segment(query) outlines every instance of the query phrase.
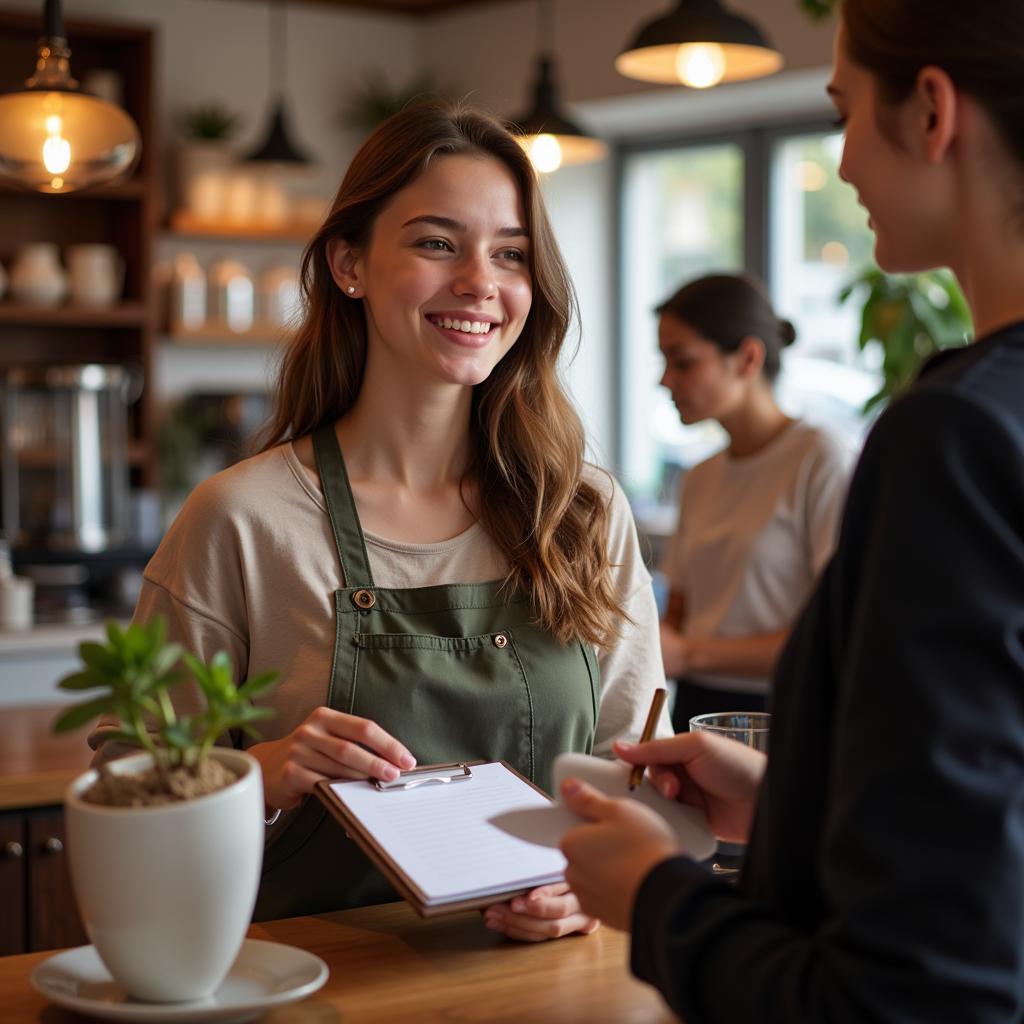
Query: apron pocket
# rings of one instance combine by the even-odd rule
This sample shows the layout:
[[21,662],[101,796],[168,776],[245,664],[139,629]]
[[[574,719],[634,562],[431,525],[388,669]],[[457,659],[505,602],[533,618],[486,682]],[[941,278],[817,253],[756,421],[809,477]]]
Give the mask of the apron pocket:
[[471,637],[449,637],[426,634],[389,634],[357,633],[351,638],[355,651],[349,712],[373,720],[407,746],[421,764],[469,760],[507,760],[531,780],[536,776],[534,749],[534,708],[530,685],[509,629]]

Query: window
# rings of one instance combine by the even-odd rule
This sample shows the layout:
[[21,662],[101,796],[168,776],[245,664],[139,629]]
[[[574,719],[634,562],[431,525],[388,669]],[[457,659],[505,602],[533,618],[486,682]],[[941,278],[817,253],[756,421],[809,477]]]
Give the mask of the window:
[[700,450],[712,450],[719,436],[712,427],[684,429],[666,392],[658,385],[664,365],[657,347],[655,307],[675,290],[681,282],[712,270],[733,270],[743,267],[743,224],[744,152],[736,143],[724,143],[627,155],[623,169],[623,220],[626,232],[622,270],[623,322],[621,405],[623,420],[623,479],[631,493],[648,495],[661,488],[664,469],[684,461],[683,451],[696,445]]
[[743,131],[727,138],[669,146],[625,149],[622,153],[620,206],[622,249],[621,274],[620,470],[624,486],[639,503],[673,501],[677,472],[706,457],[724,443],[724,433],[714,423],[683,427],[664,389],[658,386],[663,367],[657,347],[655,305],[684,282],[707,272],[748,269],[767,281],[776,309],[796,325],[797,341],[786,351],[776,393],[785,411],[824,423],[855,442],[866,428],[859,409],[877,387],[877,377],[857,346],[858,310],[838,304],[838,293],[845,282],[872,259],[872,237],[852,189],[837,177],[843,137],[821,125]]

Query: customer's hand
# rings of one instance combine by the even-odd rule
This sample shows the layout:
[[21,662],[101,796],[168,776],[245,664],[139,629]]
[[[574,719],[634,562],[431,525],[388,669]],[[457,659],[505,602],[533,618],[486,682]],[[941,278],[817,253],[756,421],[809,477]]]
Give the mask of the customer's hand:
[[661,648],[664,672],[667,678],[679,678],[686,674],[690,667],[690,657],[687,638],[679,631],[663,621],[660,625]]
[[305,795],[311,793],[316,783],[323,779],[363,779],[371,777],[389,781],[398,777],[400,770],[415,767],[415,759],[403,745],[373,721],[320,706],[312,712],[302,724],[281,739],[254,744],[247,751],[260,763],[263,775],[264,797],[267,808],[287,810],[297,806]]
[[703,731],[696,731],[638,744],[614,743],[615,754],[630,764],[647,766],[651,781],[662,795],[696,807],[704,812],[715,835],[727,841],[746,842],[749,837],[759,790],[767,762],[766,755],[735,741]]
[[600,926],[600,920],[582,912],[579,900],[566,883],[555,883],[534,889],[530,893],[487,908],[484,912],[484,922],[487,927],[514,939],[533,942],[562,937],[574,933],[590,934]]
[[658,863],[680,852],[676,835],[662,817],[648,807],[633,800],[608,798],[592,787],[578,780],[566,779],[561,790],[564,802],[574,812],[587,819],[588,823],[572,829],[563,837],[561,848],[568,861],[566,880],[578,896],[583,911],[599,917],[612,926],[624,930],[629,930],[636,895],[642,881]]

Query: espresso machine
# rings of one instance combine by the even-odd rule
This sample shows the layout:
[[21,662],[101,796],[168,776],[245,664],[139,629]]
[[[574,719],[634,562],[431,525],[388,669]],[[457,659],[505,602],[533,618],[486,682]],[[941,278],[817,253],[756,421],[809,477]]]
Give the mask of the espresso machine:
[[89,622],[125,603],[109,593],[111,585],[125,589],[118,580],[126,565],[144,563],[149,552],[133,551],[128,526],[129,492],[128,409],[139,393],[139,375],[120,365],[93,364],[19,367],[5,371],[0,402],[4,439],[1,476],[3,532],[10,544],[13,561],[19,573],[36,581],[36,621]]

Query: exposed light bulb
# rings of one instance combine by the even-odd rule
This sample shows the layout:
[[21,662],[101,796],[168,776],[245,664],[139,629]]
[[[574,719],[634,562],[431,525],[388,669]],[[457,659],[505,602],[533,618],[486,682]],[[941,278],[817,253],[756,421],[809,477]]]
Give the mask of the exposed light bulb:
[[716,43],[687,43],[679,46],[676,56],[675,67],[678,79],[683,83],[694,88],[709,88],[721,82],[725,75],[726,61],[723,47]]
[[61,136],[63,126],[62,119],[57,114],[50,114],[46,119],[45,125],[47,133],[47,137],[42,148],[42,160],[45,168],[53,176],[63,175],[69,168],[71,161],[71,147],[69,142]]
[[556,170],[561,166],[563,159],[562,148],[556,137],[550,134],[540,134],[531,139],[528,146],[528,154],[536,170],[543,173],[550,173]]

